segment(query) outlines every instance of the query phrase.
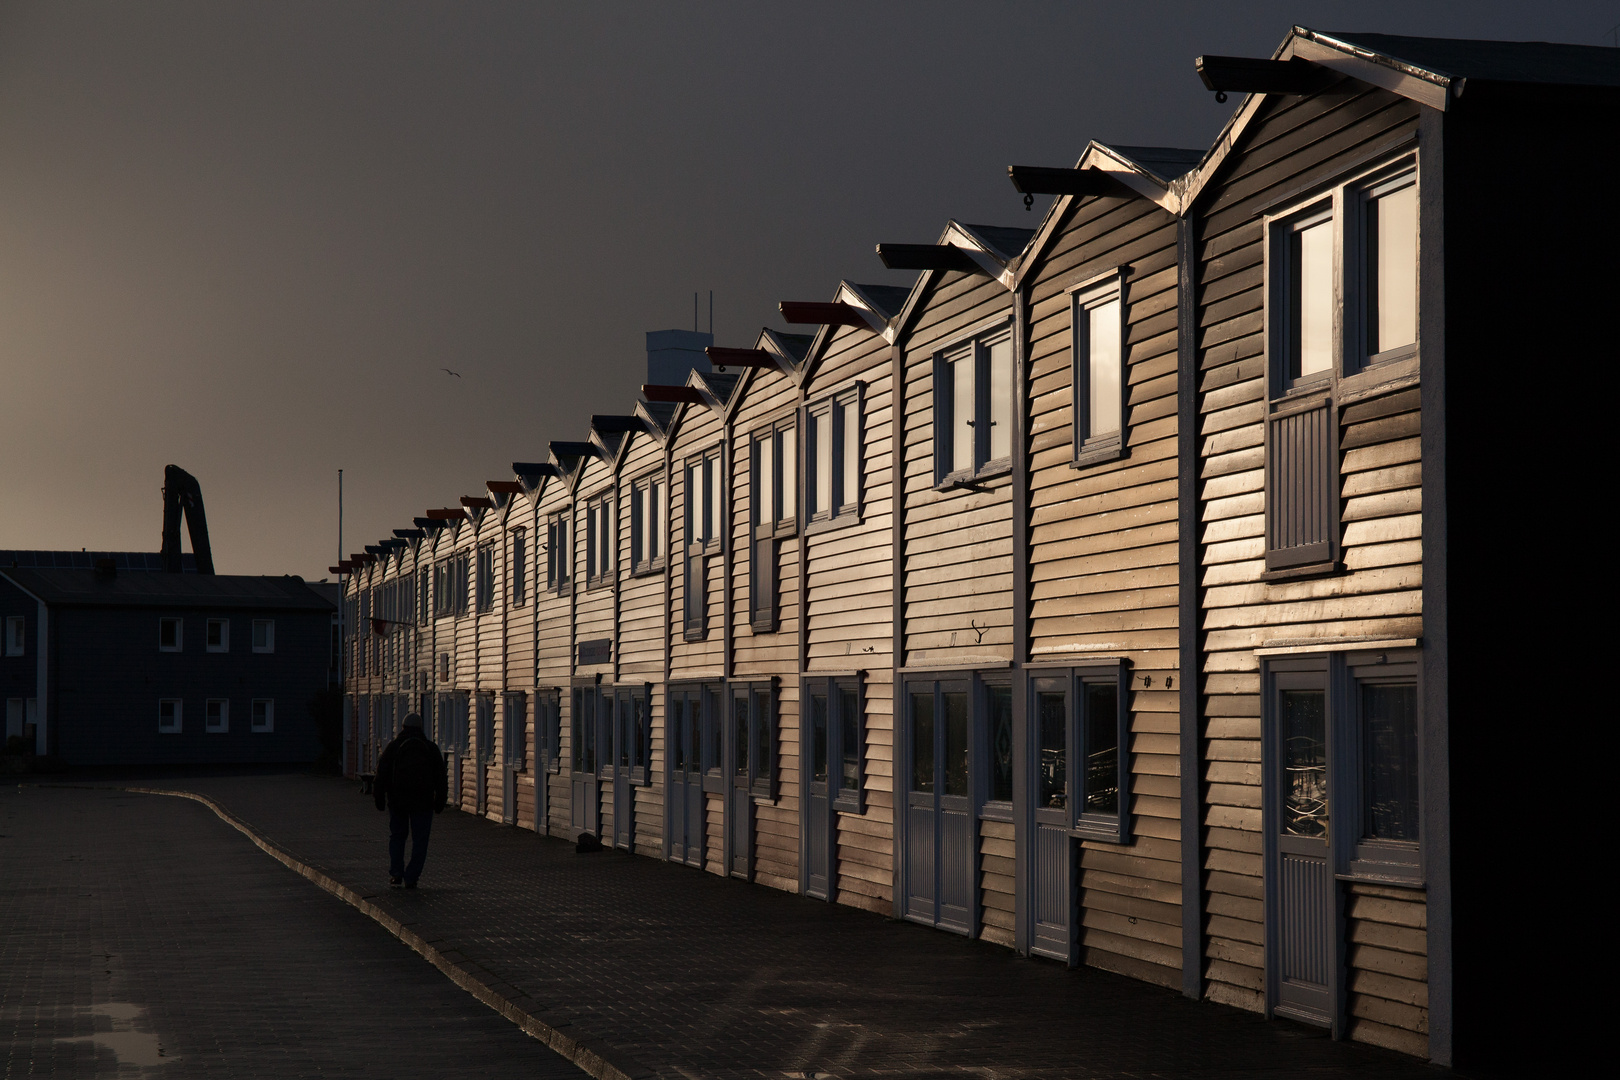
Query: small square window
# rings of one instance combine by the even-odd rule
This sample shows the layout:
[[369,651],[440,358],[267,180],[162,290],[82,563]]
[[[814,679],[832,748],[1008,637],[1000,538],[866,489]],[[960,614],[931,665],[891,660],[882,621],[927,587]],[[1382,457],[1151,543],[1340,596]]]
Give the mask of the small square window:
[[253,620],[252,628],[253,634],[252,650],[256,653],[273,653],[275,649],[275,627],[274,620],[265,619]]
[[252,700],[251,728],[252,732],[272,732],[274,728],[274,699],[260,698]]
[[160,699],[159,706],[159,733],[181,733],[183,724],[183,701],[179,699]]
[[7,616],[5,622],[5,651],[7,656],[20,656],[24,654],[25,646],[25,616]]
[[229,700],[215,698],[206,700],[205,723],[205,731],[213,733],[222,733],[228,731],[229,721]]
[[207,652],[214,653],[223,653],[229,651],[229,619],[211,618],[206,621],[205,636],[205,647]]
[[183,626],[182,619],[178,617],[161,617],[159,628],[159,645],[160,651],[173,652],[181,652],[183,647]]

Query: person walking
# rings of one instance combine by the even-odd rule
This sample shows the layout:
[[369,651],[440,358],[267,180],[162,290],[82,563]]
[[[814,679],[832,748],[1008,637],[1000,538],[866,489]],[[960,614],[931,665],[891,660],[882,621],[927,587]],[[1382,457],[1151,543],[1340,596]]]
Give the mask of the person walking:
[[[401,731],[383,750],[378,763],[373,788],[375,805],[379,811],[387,809],[390,816],[389,854],[391,886],[415,889],[424,866],[433,816],[445,808],[447,800],[447,778],[444,760],[438,747],[426,736],[421,715],[413,712],[405,717]],[[403,860],[407,835],[411,840],[411,857],[408,863]]]

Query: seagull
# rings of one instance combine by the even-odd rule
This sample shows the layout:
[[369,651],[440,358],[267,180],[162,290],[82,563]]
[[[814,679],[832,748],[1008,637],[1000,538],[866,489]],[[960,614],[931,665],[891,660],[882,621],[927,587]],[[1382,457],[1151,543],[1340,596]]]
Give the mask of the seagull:
[[459,378],[463,377],[458,373],[446,367],[441,367],[440,370],[445,372],[450,375]]

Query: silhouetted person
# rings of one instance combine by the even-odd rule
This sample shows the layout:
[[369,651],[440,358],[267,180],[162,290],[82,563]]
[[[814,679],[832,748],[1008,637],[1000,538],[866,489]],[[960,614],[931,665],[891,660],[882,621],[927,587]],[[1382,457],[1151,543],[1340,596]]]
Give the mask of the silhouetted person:
[[[437,746],[425,735],[421,714],[411,713],[404,720],[401,732],[384,749],[379,759],[374,785],[375,804],[378,810],[388,809],[390,816],[389,856],[390,860],[390,885],[415,889],[424,866],[433,815],[445,809],[447,798],[447,780],[444,760]],[[411,839],[411,857],[408,864],[403,861],[407,834]]]

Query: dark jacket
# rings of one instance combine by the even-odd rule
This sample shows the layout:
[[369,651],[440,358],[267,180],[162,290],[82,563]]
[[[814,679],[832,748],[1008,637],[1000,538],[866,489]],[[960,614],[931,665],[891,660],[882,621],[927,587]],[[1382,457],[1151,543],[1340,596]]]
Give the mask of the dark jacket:
[[[421,726],[407,726],[389,743],[380,756],[373,787],[375,804],[379,810],[389,807],[407,813],[426,810],[441,811],[446,807],[448,788],[444,759],[437,746],[429,740]],[[437,767],[434,771],[433,789],[431,793],[419,793],[394,790],[394,765],[401,746],[410,740],[420,740],[430,748]]]

